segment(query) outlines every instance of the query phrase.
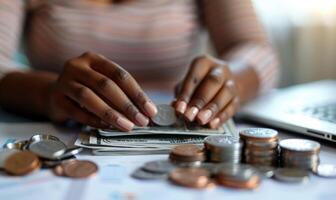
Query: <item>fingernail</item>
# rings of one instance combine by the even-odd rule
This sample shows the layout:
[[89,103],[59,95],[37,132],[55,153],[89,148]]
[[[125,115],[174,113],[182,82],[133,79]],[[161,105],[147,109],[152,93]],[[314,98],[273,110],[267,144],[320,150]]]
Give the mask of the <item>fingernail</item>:
[[199,111],[198,118],[200,121],[202,125],[206,124],[210,119],[212,115],[212,111],[209,109],[205,109],[207,110],[204,110],[200,112]]
[[119,126],[128,131],[132,130],[134,126],[134,124],[128,120],[123,118],[124,117],[118,117],[117,121],[116,122]]
[[151,102],[147,101],[144,105],[144,108],[147,113],[149,116],[150,117],[155,116],[157,112],[157,109],[155,105]]
[[135,118],[139,125],[144,126],[145,126],[149,123],[149,119],[142,114],[141,113],[137,113],[135,117]]
[[182,114],[184,114],[184,113],[186,110],[187,105],[186,102],[182,101],[178,101],[176,105],[176,111]]
[[193,121],[194,120],[196,116],[199,111],[200,110],[196,107],[194,106],[192,107],[186,111],[185,115],[186,117],[189,121]]
[[220,120],[219,118],[217,118],[213,119],[210,123],[210,127],[213,129],[217,128],[219,126]]

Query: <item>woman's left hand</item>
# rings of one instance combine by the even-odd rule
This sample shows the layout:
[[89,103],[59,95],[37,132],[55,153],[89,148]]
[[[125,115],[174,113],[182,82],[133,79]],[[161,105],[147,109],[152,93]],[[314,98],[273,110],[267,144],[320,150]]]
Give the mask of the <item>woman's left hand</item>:
[[186,76],[180,85],[176,95],[176,99],[174,106],[177,112],[184,115],[189,121],[196,121],[202,125],[207,125],[211,128],[217,128],[233,116],[239,107],[240,103],[237,86],[233,76],[226,62],[214,58],[206,55],[194,59]]

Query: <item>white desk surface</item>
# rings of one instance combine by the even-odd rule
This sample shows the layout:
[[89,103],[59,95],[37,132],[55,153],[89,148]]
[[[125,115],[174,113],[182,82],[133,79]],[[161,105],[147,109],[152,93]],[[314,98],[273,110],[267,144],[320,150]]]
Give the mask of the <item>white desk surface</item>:
[[[0,200],[8,199],[13,200],[41,199],[56,200],[62,199],[67,200],[91,199],[104,200],[137,199],[158,199],[162,200],[167,199],[171,200],[184,199],[234,199],[236,200],[243,199],[302,200],[336,200],[336,179],[331,179],[323,178],[312,175],[309,181],[301,184],[288,184],[269,179],[263,180],[259,188],[253,191],[237,190],[221,187],[204,191],[184,188],[172,185],[167,181],[144,181],[136,180],[130,177],[130,173],[136,168],[142,165],[144,162],[157,159],[166,159],[168,155],[130,156],[94,156],[87,152],[78,156],[79,159],[87,159],[96,162],[99,166],[99,173],[94,177],[87,179],[79,180],[57,177],[50,170],[45,169],[23,177],[11,177],[0,171]],[[0,145],[2,145],[9,139],[26,139],[35,134],[40,133],[52,134],[57,136],[69,144],[72,144],[78,132],[77,130],[71,130],[57,127],[47,122],[43,123],[31,122],[19,122],[15,116],[5,122],[0,122]],[[321,163],[336,163],[336,145],[323,144],[321,155]],[[294,134],[286,134],[281,131],[281,138],[296,137],[301,136]],[[242,124],[238,124],[238,128],[243,128],[247,126]],[[0,113],[0,121],[4,121],[4,119]]]

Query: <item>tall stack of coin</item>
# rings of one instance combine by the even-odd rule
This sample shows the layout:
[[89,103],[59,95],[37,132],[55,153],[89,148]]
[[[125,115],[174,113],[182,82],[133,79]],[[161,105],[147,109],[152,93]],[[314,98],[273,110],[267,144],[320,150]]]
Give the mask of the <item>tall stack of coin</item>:
[[242,142],[243,140],[244,146],[243,154],[244,158],[244,162],[252,165],[261,166],[276,166],[278,163],[278,133],[276,130],[264,128],[250,128],[240,132],[240,138]]
[[243,144],[243,143],[238,141],[237,139],[230,135],[216,135],[212,136],[209,136],[205,138],[204,142],[205,148],[207,153],[208,161],[213,162],[237,163],[241,162],[241,155]]
[[169,156],[170,161],[175,164],[179,166],[187,167],[194,166],[200,166],[201,164],[205,159],[205,155],[204,150],[200,147],[196,145],[190,144],[183,144],[185,145],[180,145],[175,147],[171,152]]
[[280,154],[280,161],[282,166],[284,167],[293,168],[297,168],[311,170],[315,171],[317,169],[319,162],[320,143],[311,140],[303,139],[286,139],[281,141],[280,142],[279,144],[281,153]]

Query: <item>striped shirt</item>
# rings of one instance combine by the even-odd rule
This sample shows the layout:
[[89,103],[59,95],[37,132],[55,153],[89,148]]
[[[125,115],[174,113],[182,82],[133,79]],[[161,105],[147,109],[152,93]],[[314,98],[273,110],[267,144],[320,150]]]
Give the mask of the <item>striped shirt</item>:
[[4,74],[13,70],[17,70],[18,64],[13,61],[13,56],[17,50],[22,35],[25,42],[26,52],[32,69],[61,72],[64,62],[69,59],[80,55],[87,50],[100,53],[119,64],[128,71],[142,84],[171,87],[183,77],[192,59],[196,56],[205,52],[201,47],[201,40],[203,33],[207,31],[219,56],[227,61],[240,60],[254,68],[260,81],[260,91],[267,90],[275,85],[278,73],[278,66],[276,56],[267,40],[262,28],[258,21],[251,0],[135,0],[130,2],[117,4],[98,4],[88,0],[34,0],[29,1],[21,0],[0,0],[0,73]]

